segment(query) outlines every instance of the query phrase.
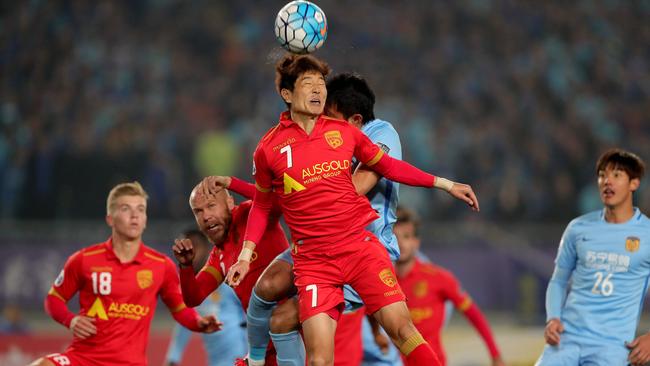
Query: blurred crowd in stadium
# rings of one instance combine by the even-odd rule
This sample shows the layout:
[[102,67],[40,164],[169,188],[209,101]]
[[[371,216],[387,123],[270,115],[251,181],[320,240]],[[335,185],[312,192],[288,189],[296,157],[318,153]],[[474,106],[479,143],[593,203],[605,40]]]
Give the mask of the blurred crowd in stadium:
[[[0,42],[0,218],[102,218],[105,193],[118,181],[138,179],[151,195],[149,214],[153,217],[188,217],[186,197],[197,178],[210,173],[250,176],[252,151],[263,132],[275,123],[284,106],[273,88],[273,64],[281,53],[273,39],[273,15],[286,1],[192,1],[168,0],[82,2],[77,1],[22,1],[3,5]],[[650,160],[650,51],[650,2],[621,0],[560,2],[482,0],[417,2],[319,0],[329,19],[329,40],[318,54],[339,71],[357,71],[367,77],[378,94],[377,115],[394,123],[401,134],[406,159],[423,168],[474,185],[481,201],[482,217],[497,220],[513,219],[563,221],[599,206],[593,162],[607,146],[622,146]],[[469,211],[430,191],[420,190],[408,202],[427,218],[460,217]],[[650,190],[644,185],[638,205],[650,212]]]

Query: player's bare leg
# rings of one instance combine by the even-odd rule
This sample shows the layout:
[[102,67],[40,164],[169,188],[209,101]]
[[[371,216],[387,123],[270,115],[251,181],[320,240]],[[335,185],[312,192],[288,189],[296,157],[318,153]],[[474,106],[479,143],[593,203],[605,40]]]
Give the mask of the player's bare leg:
[[[295,294],[296,289],[293,283],[293,265],[285,260],[275,259],[264,271],[258,280],[253,291],[247,312],[248,338],[249,349],[248,355],[249,365],[264,365],[266,351],[269,340],[273,339],[274,345],[276,341],[270,333],[270,319],[278,301]],[[278,359],[285,358],[293,359],[299,357],[299,353],[304,354],[304,347],[300,339],[301,350],[289,354],[281,355],[277,345]],[[277,338],[286,343],[296,337],[289,336]],[[295,341],[290,343],[295,345]],[[302,357],[304,365],[304,356]]]
[[324,313],[319,313],[304,321],[302,325],[307,355],[309,362],[309,366],[331,366],[334,362],[334,340],[337,322],[328,315]]
[[288,297],[296,293],[296,289],[294,285],[293,265],[283,260],[276,259],[266,268],[256,284],[254,290],[259,298],[269,302],[274,301],[279,301]]
[[373,315],[382,326],[394,343],[406,357],[408,365],[416,365],[423,364],[422,360],[426,359],[428,360],[432,357],[440,364],[433,351],[423,338],[411,320],[410,314],[404,301],[400,301],[385,306],[373,314]]

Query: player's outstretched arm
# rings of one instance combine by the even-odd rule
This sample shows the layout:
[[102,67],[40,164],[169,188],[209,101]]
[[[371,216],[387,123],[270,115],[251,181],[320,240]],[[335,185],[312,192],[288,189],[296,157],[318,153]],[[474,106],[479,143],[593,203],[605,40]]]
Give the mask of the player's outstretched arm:
[[183,300],[188,306],[193,307],[200,305],[210,293],[214,291],[223,281],[222,275],[216,270],[212,271],[202,270],[195,276],[195,272],[192,263],[195,255],[192,242],[188,237],[183,239],[176,239],[174,244],[172,250],[180,268],[180,284]]
[[202,184],[207,190],[206,194],[212,195],[217,193],[222,189],[227,189],[238,194],[239,194],[247,199],[253,199],[256,191],[254,183],[252,184],[233,176],[208,176],[203,179]]
[[650,332],[638,337],[631,342],[625,345],[630,349],[630,353],[628,359],[632,366],[642,366],[647,364],[650,360]]
[[476,303],[473,302],[463,313],[483,339],[487,347],[492,358],[492,365],[503,365],[499,349],[494,338],[492,331],[486,318]]
[[444,178],[438,177],[423,171],[404,161],[393,158],[383,152],[379,147],[374,144],[364,135],[360,131],[354,132],[357,141],[354,154],[363,164],[390,180],[412,186],[416,186],[430,188],[434,187],[442,189],[446,191],[452,196],[467,203],[474,211],[479,211],[479,202],[471,186],[465,184],[453,182]]

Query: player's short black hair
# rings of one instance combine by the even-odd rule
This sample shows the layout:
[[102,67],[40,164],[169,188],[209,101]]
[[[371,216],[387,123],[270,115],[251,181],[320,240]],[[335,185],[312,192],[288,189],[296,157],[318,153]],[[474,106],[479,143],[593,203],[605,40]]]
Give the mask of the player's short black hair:
[[596,164],[596,173],[597,175],[602,171],[611,166],[615,169],[619,169],[626,172],[630,179],[641,179],[645,172],[645,163],[640,157],[633,153],[619,148],[613,148],[606,151],[601,155]]
[[374,111],[375,95],[365,79],[356,73],[341,73],[334,76],[327,81],[327,85],[328,95],[326,103],[326,107],[333,107],[347,119],[354,114],[358,113],[362,116],[364,124],[375,119]]
[[417,235],[420,223],[419,218],[415,212],[409,209],[405,208],[399,205],[396,210],[396,225],[400,224],[413,223]]
[[325,78],[330,72],[330,68],[327,63],[311,55],[299,55],[290,53],[286,53],[284,57],[280,59],[276,65],[276,81],[275,79],[277,93],[280,93],[282,89],[286,89],[292,91],[294,90],[295,83],[299,76],[304,73],[310,71],[315,71],[321,73]]
[[193,242],[194,245],[203,245],[210,246],[209,240],[207,238],[200,230],[193,228],[187,228],[183,233],[183,237],[186,238],[195,237],[199,237],[201,238],[200,243]]

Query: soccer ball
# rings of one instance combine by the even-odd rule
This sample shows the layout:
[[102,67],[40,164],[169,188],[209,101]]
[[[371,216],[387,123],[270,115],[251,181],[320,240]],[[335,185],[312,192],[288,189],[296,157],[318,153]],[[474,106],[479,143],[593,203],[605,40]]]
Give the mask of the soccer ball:
[[321,47],[327,38],[327,21],[324,12],[317,6],[309,1],[301,0],[297,0],[286,4],[278,13],[275,23],[275,34],[282,47],[291,52],[301,54],[310,53]]

